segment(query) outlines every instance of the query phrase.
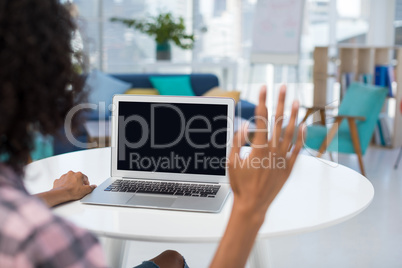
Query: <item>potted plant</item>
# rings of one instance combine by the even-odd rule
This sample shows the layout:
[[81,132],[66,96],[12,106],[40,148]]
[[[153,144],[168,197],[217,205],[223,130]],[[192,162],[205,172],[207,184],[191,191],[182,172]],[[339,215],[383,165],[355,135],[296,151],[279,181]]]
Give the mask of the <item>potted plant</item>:
[[194,34],[187,34],[182,16],[177,19],[174,18],[171,13],[162,13],[157,16],[142,20],[118,18],[114,17],[109,20],[112,22],[118,22],[122,23],[128,27],[133,28],[154,38],[156,42],[156,56],[157,60],[171,60],[171,52],[170,41],[172,41],[179,47],[183,49],[190,49],[193,47],[194,39]]

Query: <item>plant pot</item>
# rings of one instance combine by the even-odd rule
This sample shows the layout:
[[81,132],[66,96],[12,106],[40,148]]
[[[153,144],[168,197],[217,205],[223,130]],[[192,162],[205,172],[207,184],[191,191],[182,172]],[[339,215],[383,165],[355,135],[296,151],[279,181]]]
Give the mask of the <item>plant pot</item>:
[[159,60],[171,60],[171,47],[169,42],[166,42],[162,43],[157,43],[156,50],[156,59]]

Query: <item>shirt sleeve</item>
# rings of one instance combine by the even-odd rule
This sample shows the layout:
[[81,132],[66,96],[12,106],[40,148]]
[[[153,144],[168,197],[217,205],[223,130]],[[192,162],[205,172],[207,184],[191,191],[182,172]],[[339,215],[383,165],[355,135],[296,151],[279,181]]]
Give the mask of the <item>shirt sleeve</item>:
[[36,267],[91,267],[95,268],[102,267],[106,267],[102,249],[96,237],[87,231],[77,227],[66,221],[56,216],[54,216],[52,221],[47,224],[36,229],[31,238],[27,240],[26,246],[22,248],[23,255],[28,256],[34,261]]
[[[0,229],[3,239],[0,243],[0,262],[9,263],[4,267],[54,267],[95,268],[106,267],[106,265],[102,249],[96,237],[89,232],[55,215],[40,201],[37,198],[16,193],[17,196],[13,196],[12,201],[7,203],[9,211]],[[12,190],[5,192],[11,197],[14,191]],[[5,246],[1,248],[1,243]]]

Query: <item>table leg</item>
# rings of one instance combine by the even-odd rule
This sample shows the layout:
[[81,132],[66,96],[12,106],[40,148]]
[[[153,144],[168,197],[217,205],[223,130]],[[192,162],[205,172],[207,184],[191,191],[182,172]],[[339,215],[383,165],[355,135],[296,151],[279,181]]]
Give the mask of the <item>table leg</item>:
[[106,260],[107,263],[109,267],[113,267],[120,268],[125,267],[125,255],[127,249],[126,244],[126,240],[112,238],[104,237],[100,237],[100,241],[103,247],[103,250],[105,254]]
[[401,146],[398,156],[394,165],[394,169],[397,169],[402,156],[402,148]]
[[249,258],[248,263],[248,267],[251,268],[268,268],[272,267],[270,260],[271,256],[270,252],[269,241],[266,239],[258,239],[256,241]]

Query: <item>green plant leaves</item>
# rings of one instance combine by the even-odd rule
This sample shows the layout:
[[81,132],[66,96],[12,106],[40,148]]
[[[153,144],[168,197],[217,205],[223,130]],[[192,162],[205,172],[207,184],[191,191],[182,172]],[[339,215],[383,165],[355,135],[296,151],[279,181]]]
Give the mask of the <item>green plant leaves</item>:
[[123,24],[130,28],[135,29],[152,37],[155,39],[156,43],[161,44],[167,42],[171,40],[179,47],[183,49],[190,49],[193,47],[194,39],[194,35],[186,34],[184,20],[181,16],[178,19],[174,18],[170,12],[168,13],[162,13],[155,17],[151,17],[147,19],[143,20],[127,19],[123,18],[113,17],[109,20],[112,22],[118,22]]

